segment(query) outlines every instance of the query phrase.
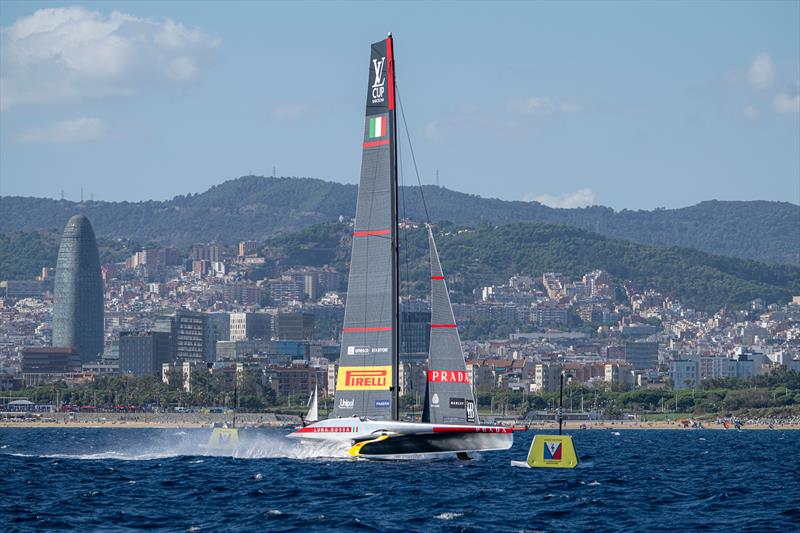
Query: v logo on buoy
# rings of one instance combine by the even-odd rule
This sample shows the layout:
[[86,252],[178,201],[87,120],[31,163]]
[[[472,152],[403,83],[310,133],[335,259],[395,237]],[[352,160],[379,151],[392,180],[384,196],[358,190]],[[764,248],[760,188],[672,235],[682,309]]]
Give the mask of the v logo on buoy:
[[560,461],[562,456],[561,450],[562,450],[561,442],[555,441],[544,441],[544,460],[553,460]]

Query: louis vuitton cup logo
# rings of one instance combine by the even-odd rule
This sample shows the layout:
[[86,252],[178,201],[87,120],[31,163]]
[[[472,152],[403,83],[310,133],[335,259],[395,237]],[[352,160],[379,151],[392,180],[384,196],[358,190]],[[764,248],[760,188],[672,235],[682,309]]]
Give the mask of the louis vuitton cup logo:
[[385,57],[382,57],[380,60],[376,59],[372,60],[373,64],[374,80],[372,86],[372,103],[379,103],[383,101],[385,92],[385,81],[386,81],[384,73]]

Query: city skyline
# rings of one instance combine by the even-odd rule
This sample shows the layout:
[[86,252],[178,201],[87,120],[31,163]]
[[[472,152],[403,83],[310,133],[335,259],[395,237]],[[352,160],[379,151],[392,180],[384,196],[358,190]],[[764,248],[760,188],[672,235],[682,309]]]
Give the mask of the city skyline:
[[[387,3],[378,13],[364,14],[357,4],[302,4],[200,4],[124,2],[74,4],[5,2],[0,18],[3,34],[3,97],[0,126],[0,194],[77,198],[112,200],[164,199],[205,190],[212,185],[247,174],[306,176],[354,184],[357,172],[363,45],[392,30],[397,38],[399,86],[424,184],[437,182],[453,190],[511,200],[537,200],[552,206],[606,205],[615,208],[681,207],[710,199],[758,199],[800,202],[800,61],[797,48],[799,7],[796,3],[698,4],[689,19],[677,5],[583,4],[579,10],[553,4],[505,4],[505,10],[473,3],[454,12],[449,4],[425,6],[425,24],[419,24],[420,7]],[[91,46],[62,47],[81,30]],[[313,131],[315,158],[306,157],[309,133]],[[489,14],[500,23],[486,27],[482,22]],[[407,165],[407,183],[416,180]],[[100,63],[91,51],[104,54]]]

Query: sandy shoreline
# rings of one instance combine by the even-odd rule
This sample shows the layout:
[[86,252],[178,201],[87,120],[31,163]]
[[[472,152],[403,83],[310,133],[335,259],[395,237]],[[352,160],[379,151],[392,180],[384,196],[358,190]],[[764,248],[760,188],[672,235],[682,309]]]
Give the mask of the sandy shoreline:
[[[192,429],[209,428],[213,425],[230,424],[233,415],[221,413],[76,413],[72,418],[66,413],[47,413],[41,415],[40,419],[0,419],[0,428],[92,428],[96,427],[128,429],[135,428]],[[236,417],[238,427],[288,427],[300,425],[299,417],[269,413],[239,413]]]
[[[104,413],[78,414],[72,421],[65,413],[53,413],[42,416],[46,420],[0,420],[0,428],[67,428],[158,429],[197,429],[208,428],[215,424],[231,423],[231,416],[224,414],[196,413],[166,413],[158,414],[150,413],[132,414]],[[650,422],[622,421],[565,421],[564,428],[571,431],[592,430],[692,430],[675,421],[654,421]],[[237,427],[256,427],[271,428],[294,427],[300,424],[299,417],[269,413],[239,413],[237,417]],[[557,430],[558,426],[555,422],[520,423],[514,424],[515,428],[527,428],[531,430]],[[800,430],[800,423],[775,423],[774,430]],[[703,428],[710,430],[727,430],[721,423],[703,421]],[[770,429],[767,423],[745,423],[742,429]]]
[[[571,431],[576,430],[596,430],[601,429],[614,431],[631,429],[642,430],[695,430],[690,427],[686,428],[681,424],[674,422],[659,421],[655,422],[631,422],[605,421],[603,422],[591,422],[587,423],[575,422],[564,422],[564,428]],[[735,430],[732,428],[727,428],[722,424],[703,421],[703,429],[712,430]],[[543,424],[529,425],[529,429],[558,429],[557,423],[548,422]],[[775,424],[773,429],[780,430],[796,430],[800,429],[800,424]],[[767,430],[771,429],[768,424],[746,424],[741,428],[746,430],[761,429]],[[581,424],[586,424],[585,428],[581,428]]]

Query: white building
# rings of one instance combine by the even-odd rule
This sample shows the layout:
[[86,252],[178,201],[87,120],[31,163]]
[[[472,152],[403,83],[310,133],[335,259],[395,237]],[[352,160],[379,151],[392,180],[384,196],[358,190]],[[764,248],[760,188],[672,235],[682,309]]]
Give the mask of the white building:
[[270,320],[271,317],[265,313],[243,313],[230,313],[229,318],[229,324],[230,328],[229,337],[229,341],[239,341],[253,339],[262,339],[269,338]]
[[674,389],[680,389],[693,388],[699,385],[701,380],[727,378],[749,379],[757,374],[760,367],[752,360],[744,356],[739,358],[717,357],[702,357],[692,356],[679,360],[674,360],[670,362],[669,376],[672,380]]
[[609,362],[604,365],[604,381],[613,385],[614,383],[625,384],[629,386],[634,386],[636,381],[634,371],[631,364],[624,362]]
[[692,388],[699,384],[699,360],[691,357],[686,359],[674,360],[670,362],[669,372],[669,376],[673,384],[673,389],[677,390],[682,389]]

